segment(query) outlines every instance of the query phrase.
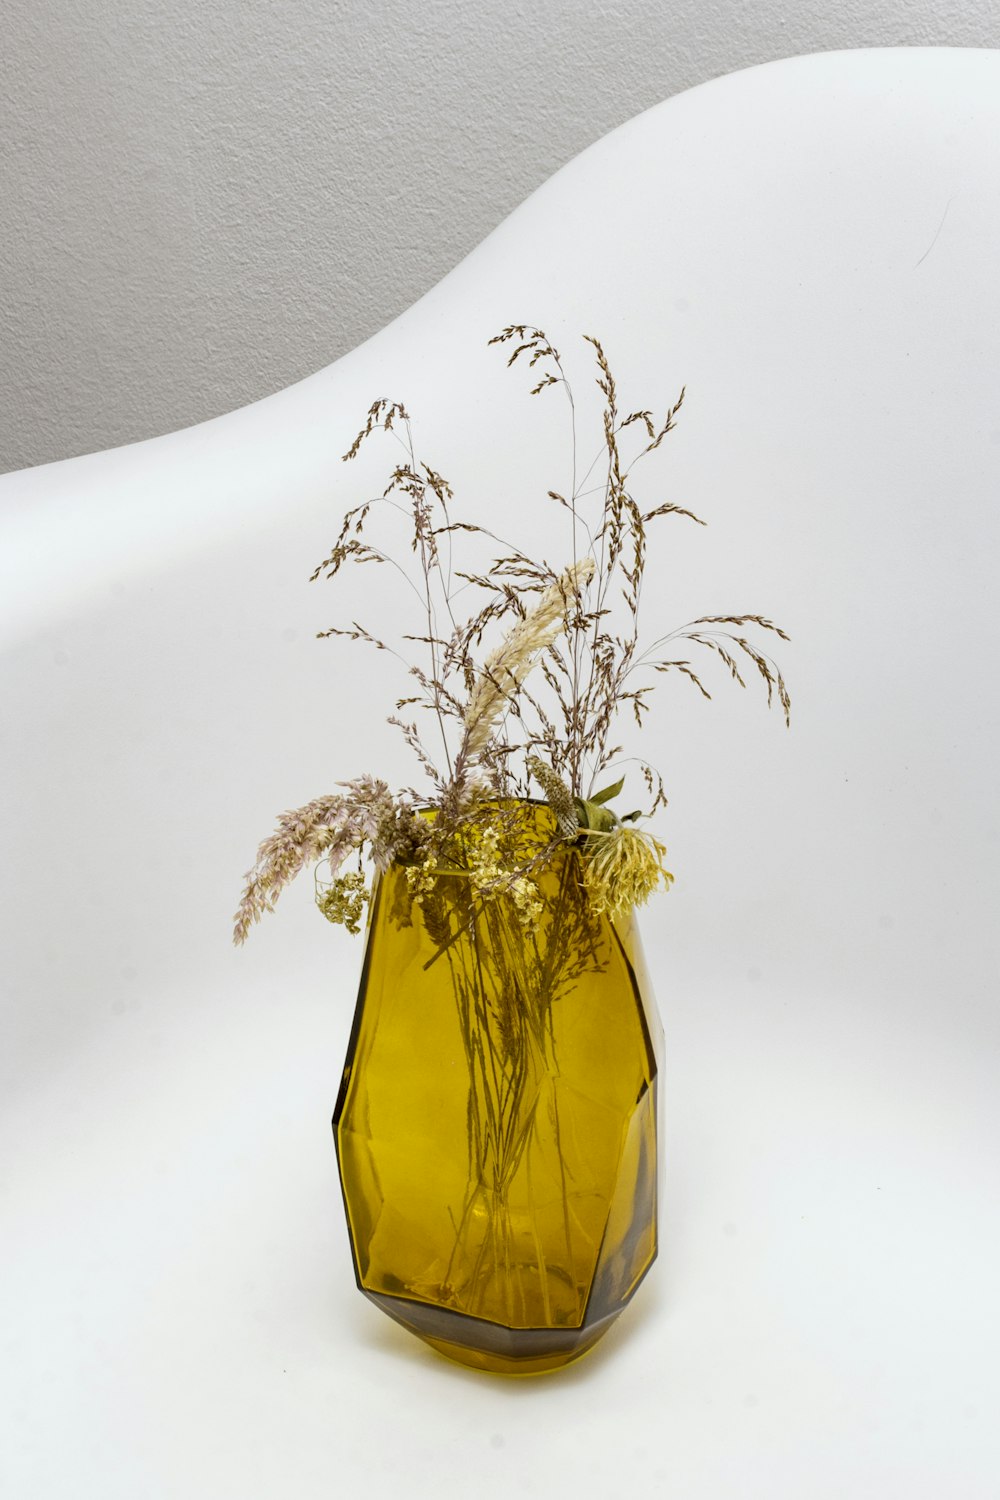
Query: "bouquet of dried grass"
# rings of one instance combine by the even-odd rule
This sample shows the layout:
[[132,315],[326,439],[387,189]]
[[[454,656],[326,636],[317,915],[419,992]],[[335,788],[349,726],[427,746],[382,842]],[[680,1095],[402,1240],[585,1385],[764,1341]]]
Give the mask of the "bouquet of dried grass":
[[[347,512],[333,547],[310,578],[335,578],[347,564],[388,564],[403,576],[419,602],[416,628],[394,646],[359,622],[332,627],[320,636],[342,636],[402,656],[416,691],[399,699],[389,721],[403,734],[425,777],[424,786],[394,791],[369,775],[340,784],[341,790],[282,815],[274,833],[260,845],[235,918],[234,941],[239,945],[293,877],[308,865],[316,865],[318,906],[329,919],[358,932],[369,892],[364,858],[382,875],[395,863],[405,866],[410,899],[433,924],[435,876],[460,871],[470,892],[469,919],[501,893],[509,897],[526,928],[539,919],[538,875],[567,844],[579,851],[582,877],[573,901],[578,909],[620,917],[671,881],[663,844],[640,824],[667,804],[662,777],[647,761],[638,760],[647,805],[621,814],[610,806],[623,790],[624,778],[601,784],[623,752],[616,735],[623,716],[641,730],[658,675],[683,675],[707,698],[709,692],[687,653],[690,647],[717,657],[740,686],[749,665],[789,721],[789,695],[781,672],[754,636],[788,636],[758,613],[703,616],[645,645],[639,636],[640,608],[650,535],[670,517],[705,524],[689,510],[667,501],[644,511],[633,494],[632,476],[638,462],[658,450],[675,426],[684,390],[658,423],[649,409],[620,413],[616,384],[600,341],[589,334],[603,406],[603,432],[597,455],[582,475],[577,464],[575,401],[559,353],[542,330],[513,324],[489,341],[540,375],[530,394],[560,386],[573,416],[572,484],[568,495],[549,489],[547,498],[567,514],[567,560],[554,567],[454,511],[453,490],[439,472],[416,455],[409,413],[401,403],[377,399],[343,460],[351,461],[375,431],[390,435],[403,450],[383,492]],[[516,809],[539,792],[552,811],[551,837],[526,839]],[[409,566],[372,540],[370,521],[383,514],[405,526]],[[459,542],[489,553],[487,564],[460,570],[454,559]],[[472,594],[477,607],[463,613],[461,595]],[[433,749],[421,731],[421,720],[433,728]],[[406,658],[412,645],[422,648],[422,662]],[[457,937],[451,928],[441,934],[443,949]]]

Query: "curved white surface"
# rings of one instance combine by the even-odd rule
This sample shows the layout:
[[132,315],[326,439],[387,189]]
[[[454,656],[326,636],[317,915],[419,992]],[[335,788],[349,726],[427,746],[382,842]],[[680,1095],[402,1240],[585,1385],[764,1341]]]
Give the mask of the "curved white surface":
[[[326,1497],[335,1489],[407,1495],[611,1494],[637,1483],[684,1499],[996,1496],[998,1453],[998,868],[996,571],[1000,530],[1000,52],[903,50],[826,54],[756,68],[693,90],[636,119],[567,166],[410,313],[335,367],[258,405],[169,437],[0,479],[4,682],[4,1231],[1,1250],[5,1493],[22,1497]],[[327,1125],[349,1027],[360,949],[315,918],[304,881],[238,953],[228,939],[241,874],[276,814],[367,768],[407,781],[414,774],[381,721],[396,684],[379,661],[311,637],[353,607],[306,583],[350,500],[384,479],[389,448],[346,470],[338,461],[378,394],[406,401],[423,455],[450,478],[467,513],[525,534],[568,465],[564,418],[485,342],[510,321],[539,322],[563,349],[580,393],[590,378],[582,332],[602,337],[628,408],[689,396],[647,492],[693,507],[711,526],[673,530],[651,576],[651,626],[724,610],[765,611],[793,634],[782,655],[795,702],[790,735],[754,693],[665,691],[645,748],[666,772],[672,803],[661,825],[679,883],[644,921],[666,1029],[666,1166],[661,1258],[634,1305],[594,1354],[559,1377],[495,1382],[447,1365],[379,1316],[355,1293]]]

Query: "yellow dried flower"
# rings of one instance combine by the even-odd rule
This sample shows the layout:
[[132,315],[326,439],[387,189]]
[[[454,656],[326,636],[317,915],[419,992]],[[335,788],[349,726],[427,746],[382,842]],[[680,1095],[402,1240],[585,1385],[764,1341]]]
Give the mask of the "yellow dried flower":
[[477,891],[489,893],[490,889],[501,878],[502,872],[499,856],[499,835],[495,828],[474,828],[466,836],[466,851],[469,873],[473,886]]
[[366,879],[361,870],[337,877],[324,891],[317,893],[316,902],[321,912],[330,922],[343,925],[348,932],[356,935],[359,931],[361,921],[369,894]]
[[510,890],[521,926],[530,931],[536,927],[544,912],[544,905],[536,883],[525,875],[514,879],[510,885]]
[[608,831],[591,830],[586,837],[584,886],[597,913],[606,912],[613,918],[625,915],[632,907],[644,904],[662,881],[665,889],[669,889],[675,877],[664,867],[665,846],[650,833],[627,825],[620,825]]
[[422,907],[424,897],[434,892],[437,867],[437,861],[434,851],[428,848],[419,862],[406,866],[405,873],[407,882],[413,901]]

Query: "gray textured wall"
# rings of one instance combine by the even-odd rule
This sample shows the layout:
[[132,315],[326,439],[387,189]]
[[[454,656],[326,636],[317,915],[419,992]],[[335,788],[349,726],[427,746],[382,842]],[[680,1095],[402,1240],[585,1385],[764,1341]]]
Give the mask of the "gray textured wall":
[[160,434],[223,413],[293,382],[340,356],[389,321],[438,280],[555,169],[616,125],[678,91],[732,70],[795,53],[878,45],[999,45],[1000,23],[989,0],[847,0],[834,14],[824,0],[805,0],[793,10],[739,0],[381,0],[370,6],[325,0],[5,0],[0,27],[0,281],[0,472]]

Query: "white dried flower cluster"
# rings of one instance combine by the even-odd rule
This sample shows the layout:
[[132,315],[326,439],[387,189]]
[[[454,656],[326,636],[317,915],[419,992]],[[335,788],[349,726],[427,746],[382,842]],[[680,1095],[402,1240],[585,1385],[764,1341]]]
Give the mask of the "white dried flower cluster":
[[467,827],[463,839],[464,866],[442,872],[436,851],[428,849],[420,861],[406,867],[405,873],[410,895],[415,904],[423,908],[427,899],[434,893],[438,878],[443,873],[468,879],[472,891],[480,900],[492,900],[506,895],[512,899],[518,920],[527,929],[533,929],[542,917],[544,906],[537,883],[526,874],[506,867],[502,855],[500,833],[498,828],[473,824]]
[[473,888],[479,896],[488,899],[507,894],[512,898],[520,923],[530,930],[540,919],[544,909],[537,884],[527,875],[506,868],[501,855],[499,830],[487,827],[480,832],[469,853],[469,870]]
[[434,891],[437,874],[437,853],[432,849],[428,849],[418,863],[411,864],[405,867],[405,875],[413,901],[422,907],[425,897]]

